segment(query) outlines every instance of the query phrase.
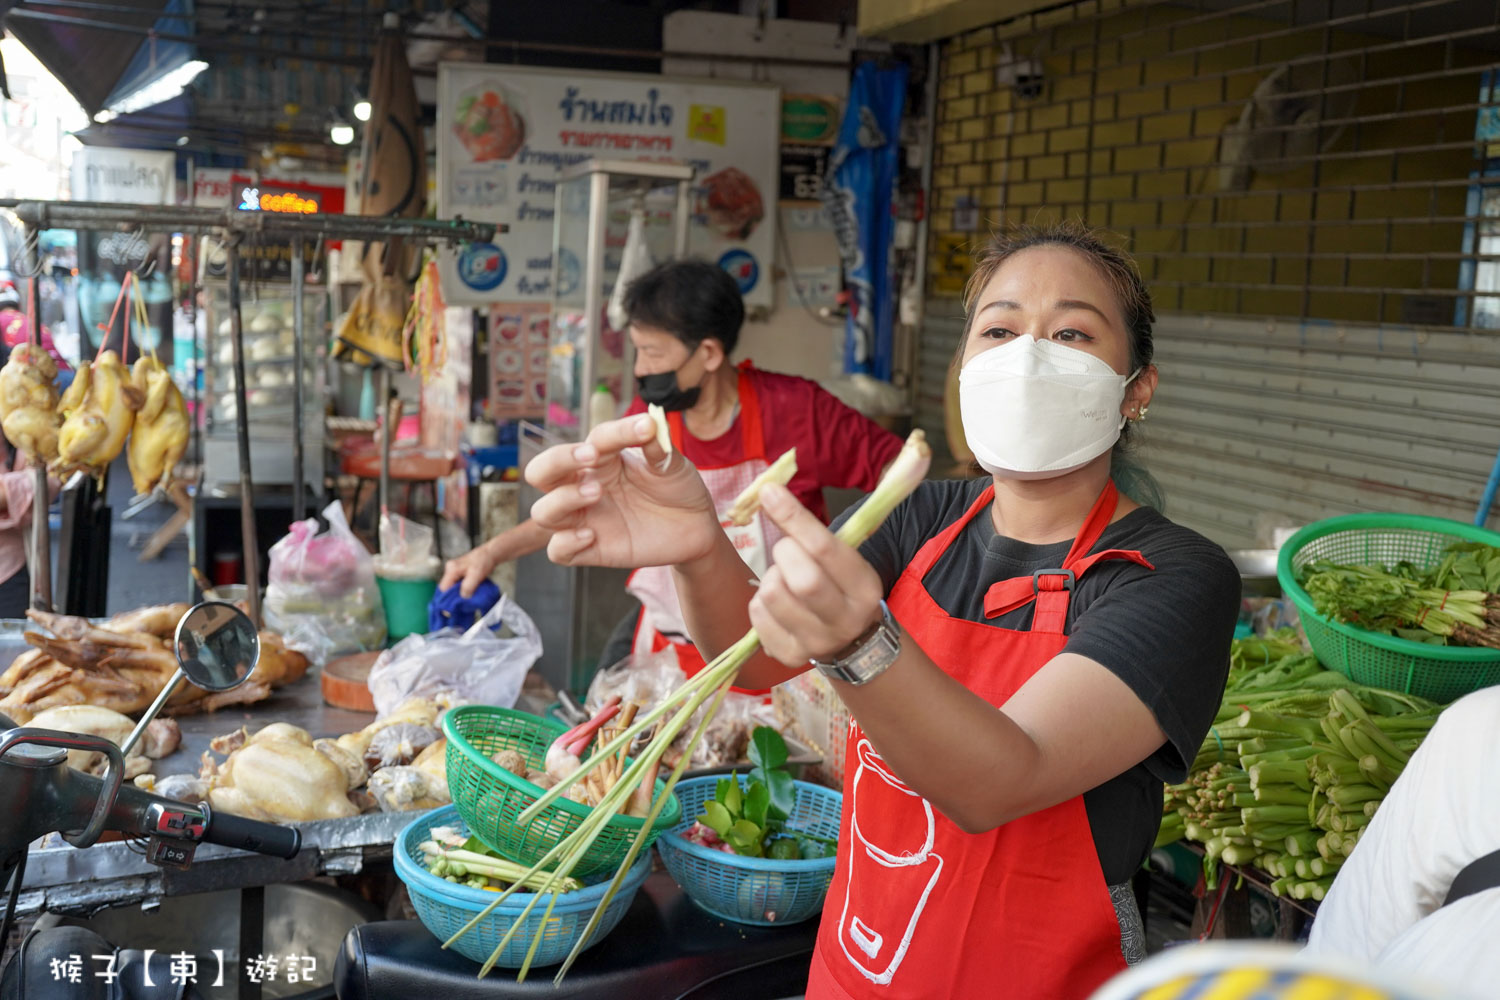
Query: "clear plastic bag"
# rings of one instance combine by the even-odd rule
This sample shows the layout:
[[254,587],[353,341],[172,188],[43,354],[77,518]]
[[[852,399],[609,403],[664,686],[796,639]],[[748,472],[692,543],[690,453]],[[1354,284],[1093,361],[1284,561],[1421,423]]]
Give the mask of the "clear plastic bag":
[[293,523],[288,534],[270,549],[269,583],[263,608],[266,627],[282,635],[288,647],[302,653],[319,666],[336,656],[379,649],[386,640],[386,624],[370,553],[349,528],[341,504],[335,500],[322,513],[330,528],[320,535],[316,518]]
[[[494,607],[467,631],[451,628],[406,637],[379,657],[371,668],[368,683],[379,717],[384,717],[411,698],[425,698],[441,703],[473,703],[508,708],[515,706],[528,672],[542,653],[541,635],[533,621],[518,604],[503,595]],[[498,634],[502,625],[510,634]]]
[[380,553],[374,557],[373,563],[376,573],[387,580],[418,580],[437,579],[443,564],[434,554],[434,532],[431,527],[409,520],[398,514],[382,513],[380,520]]
[[[592,716],[610,697],[618,694],[625,703],[635,702],[643,713],[656,707],[669,694],[687,681],[671,648],[643,656],[630,656],[596,674],[586,696],[585,707]],[[689,770],[699,770],[726,767],[745,761],[750,734],[759,725],[780,726],[774,711],[760,696],[745,695],[732,691],[727,695],[689,762]],[[666,767],[674,766],[707,708],[705,704],[682,731],[663,759]]]

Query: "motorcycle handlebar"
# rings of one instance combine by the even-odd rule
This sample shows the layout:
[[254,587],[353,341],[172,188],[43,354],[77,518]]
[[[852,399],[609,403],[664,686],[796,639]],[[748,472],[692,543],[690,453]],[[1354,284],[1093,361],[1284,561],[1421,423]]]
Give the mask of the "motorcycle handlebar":
[[213,811],[205,805],[203,810],[209,815],[202,840],[206,842],[287,859],[295,857],[301,849],[301,838],[299,829],[252,820],[226,813]]
[[257,821],[214,810],[207,803],[191,804],[165,798],[125,785],[118,796],[112,826],[127,832],[148,836],[168,831],[151,829],[152,806],[161,807],[169,815],[186,811],[189,826],[197,813],[201,813],[203,830],[195,839],[203,843],[211,843],[287,859],[294,858],[301,848],[300,831],[295,828]]

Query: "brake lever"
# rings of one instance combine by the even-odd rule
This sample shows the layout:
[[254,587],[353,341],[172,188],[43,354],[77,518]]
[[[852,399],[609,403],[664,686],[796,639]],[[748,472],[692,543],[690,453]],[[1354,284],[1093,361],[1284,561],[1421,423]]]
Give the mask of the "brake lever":
[[103,832],[106,821],[123,783],[124,761],[120,750],[113,742],[98,736],[69,733],[53,730],[22,727],[0,733],[0,760],[14,747],[29,744],[68,750],[79,750],[104,754],[107,760],[105,773],[101,779],[102,785],[89,822],[80,834],[60,833],[64,840],[75,848],[86,848],[92,846]]

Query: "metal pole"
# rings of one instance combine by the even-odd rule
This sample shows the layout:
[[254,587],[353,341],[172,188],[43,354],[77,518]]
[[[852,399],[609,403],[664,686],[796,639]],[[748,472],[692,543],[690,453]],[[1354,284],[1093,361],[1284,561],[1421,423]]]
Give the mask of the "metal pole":
[[391,373],[388,367],[380,360],[376,359],[377,404],[382,423],[378,491],[378,515],[383,514],[389,509],[390,467],[390,455],[392,444],[396,431],[392,418],[393,408],[390,398]]
[[293,304],[294,350],[293,393],[293,482],[292,515],[294,522],[305,519],[304,413],[303,408],[304,374],[304,262],[303,258],[304,242],[301,236],[293,237],[291,248],[291,273]]
[[40,229],[57,228],[95,229],[124,225],[186,233],[256,234],[265,238],[300,236],[373,241],[402,237],[438,242],[487,241],[508,230],[505,224],[478,223],[460,219],[437,220],[333,214],[296,214],[194,206],[156,206],[115,203],[29,201],[18,199],[0,199],[0,207],[11,208],[23,223]]
[[243,558],[249,616],[258,629],[261,623],[261,604],[259,586],[259,560],[251,468],[251,459],[241,307],[240,266],[238,238],[231,237],[227,245],[229,308],[235,382],[236,417]]
[[[48,478],[45,462],[38,462],[33,471],[34,483],[31,542],[32,552],[31,587],[31,606],[37,610],[51,611],[52,602],[51,539],[50,535]],[[42,264],[39,242],[40,230],[33,226],[27,226],[27,245],[31,247],[30,274],[28,283],[29,309],[31,321],[30,340],[33,358],[39,358],[41,350],[41,272]]]

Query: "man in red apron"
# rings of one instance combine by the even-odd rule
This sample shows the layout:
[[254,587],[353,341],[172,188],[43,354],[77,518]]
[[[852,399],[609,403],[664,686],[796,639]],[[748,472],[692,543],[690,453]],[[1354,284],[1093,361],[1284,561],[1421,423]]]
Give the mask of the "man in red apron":
[[[823,488],[873,489],[881,472],[900,449],[902,440],[844,404],[810,380],[731,363],[744,317],[743,301],[734,280],[717,265],[696,259],[662,263],[631,284],[624,303],[635,357],[636,393],[627,414],[643,413],[649,402],[667,409],[674,447],[698,468],[722,517],[739,493],[785,451],[796,447],[798,471],[788,488],[826,524],[828,517]],[[606,668],[629,654],[674,649],[680,666],[691,676],[704,665],[687,635],[668,567],[637,569],[627,587],[642,603],[642,611],[621,623],[605,649],[599,664]],[[499,564],[544,549],[551,534],[529,520],[449,563],[439,589],[460,583],[465,597]],[[737,551],[757,577],[765,572],[778,533],[760,514],[742,529],[725,524]]]

